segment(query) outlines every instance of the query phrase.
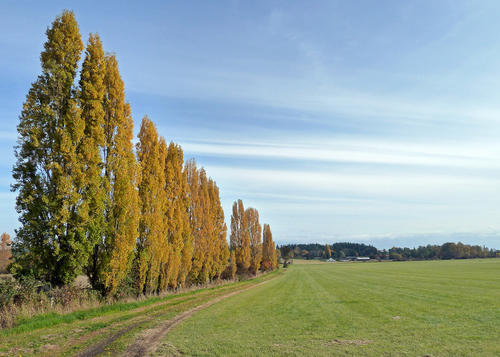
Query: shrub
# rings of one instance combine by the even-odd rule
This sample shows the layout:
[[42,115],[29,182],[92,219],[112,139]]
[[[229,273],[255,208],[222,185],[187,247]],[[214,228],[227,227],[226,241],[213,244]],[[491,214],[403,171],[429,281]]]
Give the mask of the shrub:
[[26,276],[28,277],[24,277],[18,281],[17,290],[14,299],[14,304],[20,305],[33,302],[39,300],[37,295],[38,293],[38,288],[43,284],[30,276]]
[[0,279],[0,308],[1,308],[7,305],[12,304],[17,293],[17,284],[14,280],[10,279]]
[[91,307],[100,304],[101,300],[101,295],[97,291],[70,285],[66,285],[62,287],[51,288],[49,284],[38,281],[30,277],[17,281],[10,279],[0,279],[0,328],[4,328],[13,326],[17,320],[35,315],[52,311],[57,312],[70,312],[83,307]]

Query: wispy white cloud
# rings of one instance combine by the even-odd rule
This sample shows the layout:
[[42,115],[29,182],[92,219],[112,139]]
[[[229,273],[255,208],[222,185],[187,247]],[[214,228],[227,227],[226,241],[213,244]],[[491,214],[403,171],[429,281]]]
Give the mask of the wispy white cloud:
[[304,170],[268,169],[254,169],[241,167],[206,165],[209,173],[225,184],[240,188],[244,191],[249,188],[253,188],[255,192],[284,192],[307,192],[322,193],[325,197],[345,194],[364,197],[384,197],[389,199],[426,200],[433,202],[446,202],[451,205],[465,199],[471,204],[484,200],[500,186],[500,178],[457,176],[459,175],[431,174],[423,173],[415,174],[400,172],[372,173],[362,173],[358,174],[339,172],[334,169],[313,172]]
[[[397,126],[423,126],[423,133],[434,125],[452,125],[456,129],[462,126],[478,128],[482,125],[496,125],[500,123],[500,105],[494,100],[485,100],[480,96],[468,93],[450,96],[448,85],[456,85],[457,73],[444,80],[445,74],[429,72],[424,76],[408,71],[374,72],[362,67],[345,74],[330,66],[336,54],[324,49],[313,38],[289,24],[291,15],[279,9],[270,12],[265,25],[268,35],[284,41],[299,54],[291,55],[286,64],[286,70],[277,74],[272,69],[284,65],[282,59],[269,56],[256,62],[253,58],[247,61],[231,56],[193,63],[175,62],[170,65],[165,65],[163,58],[148,58],[148,66],[156,70],[151,72],[140,72],[138,76],[131,78],[128,88],[133,91],[164,96],[238,103],[314,114],[316,119],[328,122],[340,116],[346,121],[354,119],[367,122],[374,126],[391,123]],[[490,77],[482,77],[470,82],[467,86],[495,87],[495,82],[485,86]],[[384,91],[385,81],[395,82],[393,89]],[[435,53],[435,46],[442,46],[443,39],[431,41]],[[356,81],[349,80],[349,76],[358,77]],[[425,45],[420,51],[429,52]],[[311,121],[311,116],[305,119]]]
[[284,159],[335,162],[381,164],[387,164],[447,167],[478,168],[500,168],[500,145],[479,143],[457,143],[446,145],[407,143],[400,143],[396,142],[353,139],[349,140],[332,138],[327,141],[317,141],[313,144],[287,143],[283,141],[279,144],[268,142],[244,143],[218,141],[212,142],[193,142],[187,141],[183,142],[183,146],[187,153],[220,156]]
[[[199,99],[223,102],[239,103],[304,113],[313,115],[314,119],[309,116],[303,119],[308,121],[315,120],[328,124],[341,117],[346,123],[353,120],[366,123],[367,127],[372,129],[380,126],[395,125],[395,128],[420,127],[418,132],[408,134],[428,133],[435,126],[450,126],[454,130],[461,130],[466,133],[472,128],[476,130],[484,129],[486,134],[492,128],[497,128],[500,121],[500,106],[494,102],[483,103],[479,99],[474,104],[468,100],[458,101],[444,96],[424,98],[403,92],[384,94],[371,91],[342,87],[325,78],[317,82],[310,73],[290,77],[276,76],[263,72],[249,72],[245,70],[230,69],[222,70],[212,67],[192,69],[188,72],[177,69],[145,80],[141,74],[141,84],[131,87],[132,91],[179,98]],[[169,78],[168,84],[164,83],[163,78]]]

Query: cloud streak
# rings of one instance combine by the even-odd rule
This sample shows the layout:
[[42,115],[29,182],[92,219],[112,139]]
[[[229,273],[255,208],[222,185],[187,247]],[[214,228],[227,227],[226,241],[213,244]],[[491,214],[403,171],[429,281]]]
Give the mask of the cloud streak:
[[327,141],[318,142],[314,144],[264,143],[206,142],[192,142],[186,141],[182,144],[187,153],[218,156],[282,159],[305,160],[323,162],[371,164],[384,164],[410,166],[423,166],[495,169],[500,168],[500,146],[494,145],[456,143],[451,145],[441,145],[402,143],[383,141],[369,141],[357,139],[349,140],[337,140],[333,138]]
[[[500,231],[500,140],[500,105],[498,101],[500,69],[492,59],[500,55],[495,36],[500,30],[498,3],[484,4],[434,2],[367,4],[361,13],[357,4],[325,1],[288,4],[250,2],[193,8],[178,2],[153,2],[147,7],[102,5],[97,15],[94,10],[97,2],[89,1],[74,8],[83,33],[99,31],[107,50],[116,51],[138,131],[141,116],[148,113],[163,136],[182,145],[186,158],[194,157],[220,185],[227,221],[232,202],[239,198],[259,209],[263,220],[271,224],[277,241],[331,241],[335,239],[388,239],[427,233],[453,236],[453,232]],[[38,57],[47,24],[59,10],[55,4],[25,6],[12,3],[1,7],[12,16],[6,24],[10,31],[0,31],[0,43],[11,49],[1,60],[0,77],[9,79],[0,88],[3,105],[0,152],[3,156],[0,195],[6,214],[0,224],[12,233],[15,226],[14,196],[8,186],[16,137],[15,126],[30,81],[40,72]],[[495,246],[499,237],[484,235],[485,243]],[[28,25],[8,27],[12,22]],[[414,236],[415,243],[424,237]]]

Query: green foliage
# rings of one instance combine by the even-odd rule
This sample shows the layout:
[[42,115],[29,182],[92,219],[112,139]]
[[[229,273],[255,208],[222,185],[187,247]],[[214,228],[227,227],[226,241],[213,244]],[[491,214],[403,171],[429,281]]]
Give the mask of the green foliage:
[[286,268],[288,261],[288,260],[292,259],[294,255],[293,251],[290,246],[286,245],[282,246],[280,248],[281,257],[283,258],[284,262],[284,268]]
[[[372,259],[385,260],[389,259],[396,260],[416,260],[439,259],[456,259],[479,258],[495,257],[497,251],[476,245],[472,246],[460,242],[456,243],[446,243],[441,246],[435,245],[420,246],[416,248],[406,248],[394,247],[388,250],[379,250],[373,246],[360,243],[353,243],[341,242],[332,244],[332,255],[337,259],[342,259],[346,257],[351,257],[366,256]],[[329,245],[325,245],[317,244],[299,244],[283,245],[281,249],[293,250],[295,257],[307,259],[312,259],[321,257],[325,257],[325,251]]]
[[17,287],[18,286],[17,282],[12,279],[0,279],[0,307],[2,307],[13,303],[14,299],[18,292]]
[[42,73],[32,85],[23,107],[18,128],[18,143],[15,150],[17,160],[13,170],[14,183],[13,188],[18,193],[16,207],[20,217],[21,227],[16,232],[17,238],[13,247],[14,260],[13,271],[17,276],[31,275],[61,285],[71,282],[86,264],[85,255],[87,250],[86,217],[79,214],[82,198],[75,186],[81,164],[77,158],[76,150],[84,132],[84,124],[80,117],[80,110],[77,105],[76,91],[74,81],[83,46],[78,27],[72,12],[65,11],[53,23],[47,31],[47,39],[41,57]]

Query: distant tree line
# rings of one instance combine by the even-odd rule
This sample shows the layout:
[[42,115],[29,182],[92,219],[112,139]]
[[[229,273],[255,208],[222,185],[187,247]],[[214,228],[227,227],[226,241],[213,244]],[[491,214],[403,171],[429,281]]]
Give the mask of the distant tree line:
[[443,259],[459,259],[500,257],[500,251],[476,245],[470,245],[459,242],[457,243],[449,242],[442,245],[434,245],[420,246],[417,248],[404,248],[394,247],[388,250],[379,250],[373,246],[360,243],[353,243],[341,242],[343,243],[325,244],[295,244],[283,245],[279,247],[282,256],[290,258],[295,257],[306,259],[327,259],[331,257],[335,259],[342,259],[348,257],[368,257],[372,259],[385,260],[420,260]]
[[160,137],[154,124],[148,117],[143,117],[135,149],[133,143],[133,121],[115,56],[104,52],[99,35],[90,35],[78,78],[79,63],[84,48],[77,23],[71,11],[64,11],[47,30],[47,38],[41,57],[42,73],[32,85],[26,98],[19,122],[13,190],[17,192],[16,206],[21,222],[12,248],[13,262],[10,268],[17,278],[29,276],[60,286],[71,283],[79,274],[86,273],[93,288],[110,297],[124,291],[146,294],[192,284],[205,283],[221,278],[234,278],[236,274],[255,274],[260,270],[271,270],[277,267],[276,251],[269,225],[264,225],[263,235],[257,209],[244,208],[242,200],[235,203],[231,220],[230,248],[226,239],[227,231],[218,186],[192,159],[184,163],[182,147]]
[[[378,252],[377,248],[360,243],[356,243],[340,242],[342,243],[324,244],[313,243],[303,244],[295,244],[283,245],[279,247],[281,252],[285,252],[289,256],[307,259],[333,258],[338,259],[350,256],[364,256],[375,257]],[[285,254],[281,255],[285,257]]]
[[457,259],[480,258],[485,258],[500,257],[500,251],[493,249],[489,249],[483,246],[475,245],[470,245],[459,242],[457,243],[449,242],[442,245],[434,245],[420,246],[417,248],[404,248],[394,247],[388,250],[381,251],[378,255],[381,259],[404,260],[408,260],[417,259],[421,260],[434,259]]

